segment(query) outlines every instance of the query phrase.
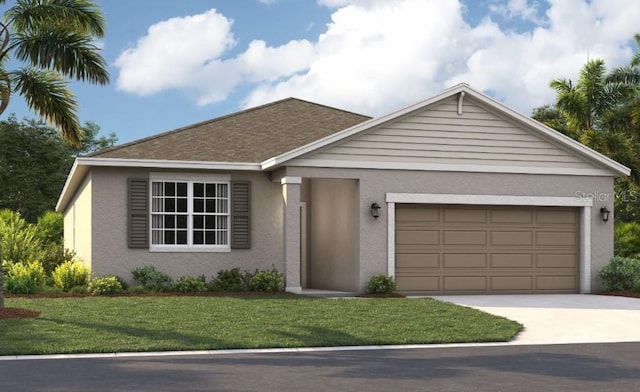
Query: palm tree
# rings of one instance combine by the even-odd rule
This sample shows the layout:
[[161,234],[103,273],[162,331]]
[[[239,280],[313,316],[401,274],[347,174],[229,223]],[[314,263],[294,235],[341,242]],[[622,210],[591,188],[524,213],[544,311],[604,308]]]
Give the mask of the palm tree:
[[550,86],[556,91],[556,100],[555,107],[564,118],[568,134],[574,137],[589,147],[606,155],[624,164],[632,169],[632,180],[636,183],[640,183],[640,160],[637,153],[638,138],[630,120],[631,113],[626,104],[631,101],[637,92],[636,86],[624,80],[617,80],[607,75],[604,61],[600,59],[588,61],[583,67],[576,83],[564,78],[551,80]]
[[[89,0],[16,0],[14,4],[6,10],[0,23],[0,115],[6,110],[12,95],[16,93],[22,96],[30,108],[60,130],[62,137],[75,147],[79,147],[82,139],[82,128],[77,115],[77,102],[74,95],[69,88],[69,80],[73,79],[101,85],[109,84],[109,76],[106,64],[95,41],[105,35],[105,21],[99,7]],[[12,70],[6,69],[10,58],[23,63],[24,67]],[[0,267],[0,309],[4,308],[4,294],[2,288],[2,271]],[[7,0],[0,0],[0,5],[4,5]]]

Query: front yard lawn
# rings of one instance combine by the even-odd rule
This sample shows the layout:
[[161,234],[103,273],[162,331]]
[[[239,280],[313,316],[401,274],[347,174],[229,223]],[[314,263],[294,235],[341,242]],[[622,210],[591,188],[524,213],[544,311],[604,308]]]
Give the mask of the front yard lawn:
[[0,355],[183,350],[211,350],[215,349],[372,345],[508,341],[523,328],[518,323],[472,309],[430,299],[387,298],[383,299],[330,299],[295,296],[276,297],[100,297],[35,299],[25,298],[7,298],[6,307],[25,308],[41,312],[37,318],[0,320]]

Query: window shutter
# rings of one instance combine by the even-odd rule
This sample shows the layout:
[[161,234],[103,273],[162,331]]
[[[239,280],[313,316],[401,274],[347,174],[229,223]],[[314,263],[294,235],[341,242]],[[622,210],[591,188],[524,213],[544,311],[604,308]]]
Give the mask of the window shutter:
[[149,235],[148,234],[149,215],[148,208],[148,179],[144,178],[128,178],[128,248],[148,248]]
[[231,249],[249,249],[251,246],[251,222],[250,217],[251,185],[249,181],[231,181]]

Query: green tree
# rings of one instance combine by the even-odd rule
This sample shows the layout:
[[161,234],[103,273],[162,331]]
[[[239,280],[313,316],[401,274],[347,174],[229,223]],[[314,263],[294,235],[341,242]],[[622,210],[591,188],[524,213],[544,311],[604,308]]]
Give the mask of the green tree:
[[34,121],[25,121],[18,123],[14,117],[10,117],[8,121],[0,121],[0,182],[4,186],[0,188],[0,209],[8,209],[18,212],[29,222],[35,223],[37,218],[48,210],[53,210],[68,173],[73,163],[74,152],[70,146],[62,140],[57,132],[43,123]]
[[89,154],[112,147],[117,143],[118,139],[116,136],[115,132],[111,132],[107,135],[99,135],[100,131],[100,126],[94,122],[88,120],[83,127],[83,134],[80,147],[75,150],[77,155],[84,155]]
[[[17,93],[23,96],[28,106],[42,117],[59,128],[64,139],[77,147],[81,145],[82,131],[77,114],[77,103],[75,97],[69,88],[69,78],[104,85],[110,81],[106,67],[106,63],[94,41],[105,36],[105,21],[101,11],[97,5],[87,0],[18,0],[5,11],[0,27],[0,114],[5,112],[12,94]],[[13,70],[5,69],[11,57],[23,63],[24,67]],[[2,288],[2,272],[0,272],[0,309],[4,308],[4,294]],[[6,0],[0,0],[0,5],[6,4]]]
[[628,103],[636,97],[638,89],[634,84],[612,78],[608,75],[604,61],[599,58],[588,62],[584,65],[576,82],[563,78],[551,80],[550,85],[556,92],[556,101],[554,105],[534,109],[533,117],[551,127],[581,142],[591,148],[631,168],[631,179],[636,184],[640,184],[640,157],[638,152],[639,141],[636,128],[632,123]]

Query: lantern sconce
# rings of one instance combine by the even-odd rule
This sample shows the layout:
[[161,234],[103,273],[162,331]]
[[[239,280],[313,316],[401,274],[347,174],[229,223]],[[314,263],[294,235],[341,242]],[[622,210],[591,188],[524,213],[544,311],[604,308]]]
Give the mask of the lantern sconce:
[[380,205],[376,202],[375,202],[371,204],[371,213],[374,219],[378,219],[378,218],[380,215],[380,209],[381,209]]
[[600,207],[600,211],[603,222],[607,222],[609,220],[609,216],[610,212],[606,207],[602,207],[601,209]]

